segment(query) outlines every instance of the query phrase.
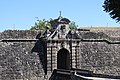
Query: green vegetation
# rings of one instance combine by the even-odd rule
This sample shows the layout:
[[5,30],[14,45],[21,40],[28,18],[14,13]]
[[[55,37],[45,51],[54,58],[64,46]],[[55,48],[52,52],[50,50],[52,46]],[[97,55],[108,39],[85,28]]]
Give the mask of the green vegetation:
[[72,29],[77,29],[78,25],[74,24],[76,23],[72,21],[69,25],[69,28]]
[[[41,20],[37,19],[37,20],[34,25],[33,27],[32,25],[30,30],[43,30],[50,29],[48,30],[52,29],[52,27],[50,21],[51,20],[44,20],[46,19]],[[70,21],[69,28],[72,29],[77,29],[78,25],[74,24],[76,23],[72,21],[71,23]],[[56,18],[56,20],[57,20],[57,19]]]
[[37,22],[35,22],[35,25],[31,27],[30,31],[31,30],[42,30],[51,29],[51,25],[48,20],[42,19],[44,20],[37,20]]
[[110,15],[112,19],[114,19],[118,22],[120,22],[120,0],[105,0],[104,3],[103,8],[104,6],[104,11],[108,13],[110,14],[108,15]]

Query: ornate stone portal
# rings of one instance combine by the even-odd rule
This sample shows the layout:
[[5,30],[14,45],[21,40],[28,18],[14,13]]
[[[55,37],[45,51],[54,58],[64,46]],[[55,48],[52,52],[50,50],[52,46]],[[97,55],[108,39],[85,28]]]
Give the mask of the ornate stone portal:
[[[53,30],[50,32],[48,29],[45,33],[46,36],[40,38],[40,41],[43,41],[44,45],[43,43],[44,50],[43,48],[44,54],[44,60],[45,58],[44,62],[45,66],[44,67],[46,75],[47,73],[51,73],[54,69],[65,69],[78,68],[79,66],[79,47],[80,49],[79,45],[80,41],[79,42],[80,38],[76,33],[75,30],[70,30],[69,27],[70,20],[69,20],[66,18],[59,17],[59,18],[52,21],[51,22]],[[77,39],[79,40],[74,40]]]

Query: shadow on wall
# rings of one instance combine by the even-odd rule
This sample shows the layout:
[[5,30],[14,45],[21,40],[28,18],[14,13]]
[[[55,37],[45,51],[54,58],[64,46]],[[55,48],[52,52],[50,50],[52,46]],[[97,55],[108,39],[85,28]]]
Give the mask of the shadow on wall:
[[31,51],[31,52],[35,52],[38,53],[39,57],[39,60],[42,65],[42,66],[45,72],[45,66],[44,62],[45,64],[44,55],[45,57],[44,50],[44,44],[43,40],[42,40],[39,38],[41,34],[40,32],[36,37],[36,39],[40,39],[38,40],[37,41]]

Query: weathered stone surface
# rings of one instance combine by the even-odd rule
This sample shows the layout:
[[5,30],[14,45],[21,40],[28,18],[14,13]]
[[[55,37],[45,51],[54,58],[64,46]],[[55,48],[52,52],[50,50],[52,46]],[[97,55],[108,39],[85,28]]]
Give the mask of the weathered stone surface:
[[109,36],[120,36],[120,29],[116,30],[96,30],[92,32],[103,32]]
[[[25,42],[0,42],[0,80],[42,80],[44,79],[44,75],[43,66],[40,60],[39,54],[34,52],[32,53],[31,51],[35,45],[36,42],[31,42],[27,41]],[[77,50],[79,54],[77,54],[77,58],[79,58],[80,64],[78,68],[83,69],[91,70],[95,72],[96,73],[101,73],[111,75],[119,75],[120,77],[120,44],[109,44],[105,42],[80,42],[80,43],[76,45],[76,42],[74,42],[73,45],[75,49],[73,49],[73,52],[76,53],[76,46],[78,46],[79,51]],[[118,36],[120,35],[120,31],[116,31],[83,31],[79,32],[79,35],[81,39],[107,39],[111,41],[120,41],[120,38],[118,37],[113,38],[110,36]],[[40,31],[20,30],[9,30],[0,33],[0,40],[5,39],[36,39],[37,35],[41,32]],[[54,62],[55,62],[53,67],[58,67],[56,66],[57,62],[57,57],[56,59],[57,52],[61,44],[57,42],[54,42],[55,49],[53,49],[54,55],[53,59],[55,59]],[[67,49],[69,49],[68,43],[66,43]],[[76,66],[76,60],[74,65]],[[38,50],[41,51],[43,50]],[[52,51],[47,51],[50,52]],[[50,65],[52,64],[47,64]],[[74,56],[73,58],[75,58]],[[50,76],[49,74],[48,76]]]
[[108,35],[107,35],[103,32],[97,32],[86,31],[84,32],[79,32],[83,34],[81,34],[83,39],[105,39],[109,37]]
[[0,40],[3,39],[35,39],[36,37],[41,31],[37,31],[25,30],[7,30],[1,33],[0,34]]
[[[0,80],[13,80],[20,79],[27,80],[27,79],[29,80],[36,77],[37,78],[41,77],[41,79],[44,75],[44,72],[42,66],[40,62],[39,55],[38,57],[37,53],[31,53],[31,49],[32,49],[35,43],[36,42],[18,42],[8,43],[10,42],[6,43],[8,42],[5,43],[1,42],[0,45]],[[36,78],[35,80],[37,80]]]
[[81,68],[91,70],[95,72],[96,73],[110,74],[113,75],[120,75],[120,64],[119,66],[120,62],[120,44],[108,44],[104,42],[99,42],[101,43],[97,42],[92,42],[94,43],[87,42],[83,42],[81,45],[81,52],[80,52],[82,57],[81,66]]

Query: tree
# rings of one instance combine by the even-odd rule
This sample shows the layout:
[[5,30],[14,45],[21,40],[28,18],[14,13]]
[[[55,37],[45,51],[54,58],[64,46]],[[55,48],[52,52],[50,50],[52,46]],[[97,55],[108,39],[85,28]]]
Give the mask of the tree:
[[103,8],[104,6],[104,12],[105,10],[108,14],[109,12],[109,16],[110,15],[112,19],[114,19],[118,22],[120,22],[120,0],[105,0],[104,3]]
[[42,20],[37,20],[37,22],[35,22],[35,25],[31,27],[30,31],[31,30],[42,30],[51,29],[51,25],[49,21],[44,19]]
[[74,24],[76,23],[72,21],[69,25],[69,28],[72,29],[77,29],[78,25]]

